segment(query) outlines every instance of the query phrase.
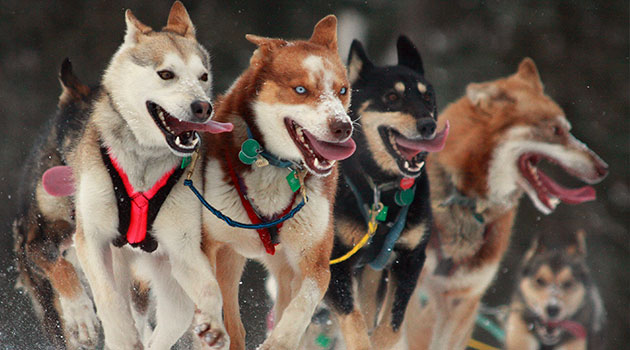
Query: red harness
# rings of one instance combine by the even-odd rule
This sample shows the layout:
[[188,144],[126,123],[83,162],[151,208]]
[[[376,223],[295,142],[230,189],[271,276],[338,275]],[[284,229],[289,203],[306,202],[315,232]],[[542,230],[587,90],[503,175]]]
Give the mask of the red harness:
[[148,252],[154,251],[157,247],[157,241],[147,232],[152,229],[152,225],[168,195],[185,170],[178,166],[165,173],[149,190],[142,192],[135,190],[129,180],[128,176],[115,158],[111,156],[109,151],[101,148],[102,157],[113,183],[119,217],[119,228],[120,236],[114,240],[113,244],[120,247],[128,243],[135,247],[139,247]]
[[[250,202],[246,197],[246,188],[236,173],[234,169],[227,153],[225,157],[230,175],[232,181],[240,198],[242,204],[252,224],[259,224],[264,222],[258,215]],[[268,228],[255,229],[256,230],[263,245],[267,253],[271,255],[275,255],[275,247],[278,243],[273,242],[271,233]],[[283,211],[280,216],[285,216],[290,212],[297,196],[297,192],[295,192],[291,202]],[[277,230],[281,229],[283,222],[276,225]]]

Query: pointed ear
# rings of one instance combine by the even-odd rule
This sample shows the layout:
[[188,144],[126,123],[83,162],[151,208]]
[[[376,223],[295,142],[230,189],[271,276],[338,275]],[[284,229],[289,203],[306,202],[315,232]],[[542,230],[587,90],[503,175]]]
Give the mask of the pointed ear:
[[163,29],[165,31],[169,31],[191,39],[195,39],[195,29],[193,24],[189,16],[187,11],[184,6],[180,1],[175,1],[172,6],[168,17],[167,24]]
[[321,45],[327,47],[332,50],[337,50],[337,18],[333,15],[328,15],[322,19],[315,25],[313,33],[309,41],[315,44]]
[[130,43],[134,44],[138,42],[140,36],[148,33],[152,31],[152,28],[144,24],[137,19],[133,14],[131,10],[127,9],[125,13],[126,25],[126,32],[124,40],[125,43]]
[[406,36],[402,35],[398,38],[397,44],[398,64],[405,66],[423,75],[424,71],[422,61],[420,54],[413,43]]
[[515,76],[521,79],[538,91],[541,92],[543,91],[543,85],[541,80],[536,66],[534,62],[531,58],[527,57],[521,61]]
[[79,101],[87,98],[90,93],[90,88],[79,80],[75,75],[72,69],[72,65],[69,58],[65,58],[61,66],[59,77],[62,89],[62,92],[59,98],[58,107],[62,108],[66,105],[74,101]]
[[359,77],[361,73],[370,70],[373,66],[372,62],[369,59],[360,41],[355,39],[352,43],[350,49],[348,60],[348,78],[350,83],[354,84]]
[[575,236],[577,244],[577,253],[582,256],[586,256],[587,254],[586,237],[585,239],[586,234],[585,230],[581,229],[580,228],[577,232],[576,230]]
[[523,258],[522,264],[524,265],[528,263],[536,253],[540,253],[540,252],[544,251],[544,247],[540,243],[540,237],[538,236],[536,237],[535,237],[530,248],[528,249]]
[[266,46],[270,48],[274,48],[286,46],[288,42],[282,39],[272,38],[263,37],[251,34],[246,34],[246,40],[260,47]]
[[499,95],[498,87],[493,84],[489,83],[470,83],[466,89],[466,95],[473,105],[483,108],[489,107],[492,101],[492,99]]

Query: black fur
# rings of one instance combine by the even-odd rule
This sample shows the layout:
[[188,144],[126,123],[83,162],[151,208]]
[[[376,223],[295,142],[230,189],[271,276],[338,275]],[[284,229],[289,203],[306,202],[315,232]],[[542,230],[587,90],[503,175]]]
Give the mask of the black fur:
[[[353,137],[357,145],[357,151],[351,158],[341,163],[341,175],[334,211],[336,220],[355,223],[367,231],[367,226],[357,206],[357,201],[344,177],[347,177],[357,187],[363,202],[372,205],[373,191],[366,179],[366,173],[378,184],[398,181],[409,174],[404,173],[402,168],[395,173],[387,171],[380,166],[369,151],[366,136],[361,129],[361,116],[358,111],[367,102],[366,112],[400,112],[413,116],[418,122],[418,134],[421,122],[430,119],[434,126],[437,113],[434,91],[423,75],[424,71],[420,55],[411,42],[402,35],[398,41],[398,57],[399,61],[398,65],[380,67],[372,64],[359,41],[355,40],[352,44],[349,57],[350,75],[351,80],[357,72],[357,78],[351,81],[353,92],[350,115],[359,125]],[[389,276],[388,283],[394,284],[395,294],[392,309],[392,318],[391,327],[397,332],[403,320],[406,307],[417,281],[425,260],[425,250],[428,240],[432,217],[429,195],[429,184],[428,177],[424,169],[416,179],[416,191],[414,200],[411,205],[401,237],[423,223],[425,230],[418,245],[414,247],[407,247],[397,244],[394,248],[393,257],[382,275]],[[355,309],[352,291],[352,283],[361,268],[370,268],[366,265],[379,252],[389,228],[385,223],[381,223],[370,244],[363,248],[348,260],[331,266],[331,279],[326,300],[336,313],[347,314]],[[401,209],[394,201],[395,190],[382,192],[381,201],[389,207],[388,223],[395,219]],[[336,258],[348,252],[352,247],[344,245],[339,237],[342,233],[336,230],[336,234],[332,257]],[[402,94],[395,90],[394,85],[398,82],[403,82],[407,88]],[[426,93],[422,93],[416,88],[419,82],[427,87]],[[387,97],[392,93],[397,93],[395,102]],[[420,161],[425,159],[426,151],[417,156]],[[359,71],[352,72],[353,65],[361,67]],[[374,327],[373,320],[368,320],[368,328]]]

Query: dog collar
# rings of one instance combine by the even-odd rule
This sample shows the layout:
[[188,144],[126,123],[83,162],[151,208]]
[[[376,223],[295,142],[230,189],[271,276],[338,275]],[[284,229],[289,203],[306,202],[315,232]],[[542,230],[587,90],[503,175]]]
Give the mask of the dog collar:
[[143,251],[151,252],[157,249],[158,242],[148,233],[152,228],[153,223],[163,204],[173,187],[178,181],[184,172],[184,167],[176,166],[164,174],[149,190],[142,192],[136,191],[131,184],[126,173],[115,158],[111,156],[110,151],[101,146],[101,154],[104,162],[113,184],[118,210],[119,221],[118,228],[120,235],[114,240],[113,244],[118,247],[128,244],[134,247],[140,247]]
[[245,164],[250,165],[255,163],[259,167],[265,166],[269,164],[273,166],[283,168],[295,167],[302,168],[299,164],[295,162],[281,159],[275,155],[264,150],[258,141],[256,141],[251,130],[248,126],[246,128],[248,139],[241,144],[241,149],[239,153],[239,160]]

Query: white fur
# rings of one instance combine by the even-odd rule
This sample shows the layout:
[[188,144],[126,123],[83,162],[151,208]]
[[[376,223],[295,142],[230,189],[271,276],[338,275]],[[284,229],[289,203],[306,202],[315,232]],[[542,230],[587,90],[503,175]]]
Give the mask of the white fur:
[[542,154],[554,159],[567,168],[587,178],[597,178],[596,172],[591,161],[585,152],[586,146],[570,135],[572,145],[568,147],[558,144],[533,140],[533,136],[535,132],[534,127],[528,126],[515,126],[509,130],[495,150],[488,170],[488,198],[492,203],[508,205],[510,200],[517,198],[521,190],[525,191],[539,211],[546,214],[552,213],[550,209],[540,201],[534,189],[521,174],[517,163],[520,156],[526,153],[533,152]]

